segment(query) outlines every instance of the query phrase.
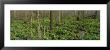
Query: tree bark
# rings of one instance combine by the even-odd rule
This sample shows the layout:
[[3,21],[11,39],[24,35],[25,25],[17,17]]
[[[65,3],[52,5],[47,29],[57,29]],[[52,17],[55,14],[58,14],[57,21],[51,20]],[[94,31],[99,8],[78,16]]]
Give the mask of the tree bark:
[[59,13],[59,24],[60,24],[61,12],[60,10]]
[[37,30],[38,28],[37,32],[38,30],[38,35],[40,40],[41,38],[40,26],[39,18],[40,14],[38,10],[37,14],[38,12],[37,18],[38,26]]
[[50,9],[49,13],[50,21],[50,33],[52,30],[52,21],[53,23],[52,19],[53,21],[52,16],[52,11]]

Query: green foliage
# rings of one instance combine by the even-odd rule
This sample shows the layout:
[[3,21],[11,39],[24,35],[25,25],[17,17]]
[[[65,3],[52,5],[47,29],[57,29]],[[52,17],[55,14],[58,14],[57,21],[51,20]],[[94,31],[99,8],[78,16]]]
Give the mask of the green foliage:
[[[98,18],[94,19],[89,19],[85,18],[81,20],[77,21],[74,20],[74,22],[71,16],[71,18],[69,17],[67,17],[62,19],[65,19],[63,20],[63,24],[57,26],[57,25],[54,24],[56,23],[53,23],[53,28],[52,32],[48,32],[50,31],[49,28],[50,22],[49,18],[45,18],[43,22],[43,20],[40,21],[40,26],[41,24],[40,30],[42,38],[40,39],[44,40],[79,40],[80,38],[80,31],[84,31],[84,35],[83,39],[86,40],[99,40],[100,38],[100,20]],[[14,40],[39,40],[40,38],[39,39],[38,33],[39,35],[38,31],[38,27],[39,23],[38,24],[37,20],[33,20],[30,22],[31,21],[26,22],[23,20],[13,20],[11,23],[11,39]],[[44,25],[45,27],[45,34],[44,31]],[[56,21],[52,21],[54,22]]]

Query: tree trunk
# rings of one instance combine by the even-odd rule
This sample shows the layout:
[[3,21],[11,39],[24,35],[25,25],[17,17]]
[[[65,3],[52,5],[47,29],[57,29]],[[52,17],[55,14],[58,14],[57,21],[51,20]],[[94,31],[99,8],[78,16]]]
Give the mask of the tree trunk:
[[61,15],[61,11],[59,11],[59,24],[60,26],[60,21]]
[[63,18],[62,20],[63,16],[63,11],[61,11],[61,25],[63,22]]
[[[34,14],[33,10],[32,12],[31,10],[31,20],[30,25],[31,23],[31,28],[32,30],[32,25]],[[31,38],[33,38],[33,34],[31,30]]]
[[77,21],[79,21],[80,11],[78,11],[77,16]]
[[37,30],[38,28],[37,32],[38,30],[38,35],[40,40],[41,38],[40,26],[39,18],[40,14],[38,10],[37,14],[38,12],[37,18],[38,26]]
[[50,21],[50,33],[52,30],[52,19],[53,21],[52,16],[52,11],[50,9],[49,13]]

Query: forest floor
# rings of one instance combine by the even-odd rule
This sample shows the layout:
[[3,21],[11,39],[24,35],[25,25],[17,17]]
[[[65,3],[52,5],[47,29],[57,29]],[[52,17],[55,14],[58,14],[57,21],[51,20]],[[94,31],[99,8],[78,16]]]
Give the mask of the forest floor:
[[53,20],[52,28],[53,28],[50,33],[49,25],[50,27],[50,22],[49,18],[43,18],[45,19],[41,19],[40,22],[36,22],[38,21],[34,19],[30,21],[19,20],[13,19],[11,22],[11,40],[82,40],[80,39],[85,40],[100,40],[100,20],[98,18],[94,19],[90,19],[86,18],[82,20],[77,21],[73,19],[69,18],[63,18],[63,22],[61,22],[57,25],[55,20]]

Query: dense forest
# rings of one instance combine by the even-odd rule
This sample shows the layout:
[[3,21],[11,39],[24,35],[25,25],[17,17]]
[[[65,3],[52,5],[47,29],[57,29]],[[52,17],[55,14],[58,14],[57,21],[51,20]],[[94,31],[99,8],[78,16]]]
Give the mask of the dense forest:
[[98,10],[11,10],[10,13],[11,21],[10,25],[11,23],[11,29],[10,27],[11,33],[10,31],[11,37],[10,35],[12,41],[13,40],[100,40],[100,11]]

